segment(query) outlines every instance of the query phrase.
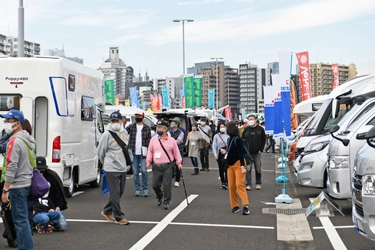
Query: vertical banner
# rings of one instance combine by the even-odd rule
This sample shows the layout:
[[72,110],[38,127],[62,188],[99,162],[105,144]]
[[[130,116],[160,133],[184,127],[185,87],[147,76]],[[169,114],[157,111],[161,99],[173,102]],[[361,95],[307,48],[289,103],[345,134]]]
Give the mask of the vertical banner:
[[130,99],[126,99],[124,105],[127,106],[131,106],[131,100]]
[[291,115],[290,108],[290,87],[288,86],[282,86],[281,89],[281,97],[282,103],[281,107],[282,111],[282,115],[283,131],[285,130],[285,133],[287,137],[290,137],[291,135],[291,124],[290,113]]
[[166,87],[164,87],[160,90],[162,90],[162,98],[164,106],[164,108],[169,109],[170,109],[169,102],[169,94],[168,87],[164,86]]
[[162,97],[160,93],[158,95],[158,112],[160,112],[161,111],[163,106]]
[[146,102],[143,101],[142,104],[142,109],[145,110],[146,110]]
[[115,98],[115,105],[118,106],[120,105],[120,101],[119,98]]
[[298,116],[297,114],[293,114],[293,110],[295,106],[299,103],[298,96],[298,89],[294,80],[291,80],[290,83],[290,106],[291,122],[291,126],[292,130],[296,129],[299,123],[298,120]]
[[108,80],[105,80],[104,84],[105,88],[105,92],[106,102],[113,104],[115,103],[115,97],[114,84],[114,80],[112,79]]
[[202,82],[203,76],[196,76],[198,77],[194,78],[194,102],[195,102],[194,106],[198,106],[198,107],[202,106]]
[[264,105],[265,125],[265,130],[266,134],[273,134],[274,130],[274,120],[275,116],[274,109],[274,90],[273,92],[274,86],[263,86],[264,90]]
[[290,108],[291,104],[290,99],[290,81],[292,65],[291,66],[292,60],[292,53],[279,53],[279,74],[281,86],[280,85],[281,101],[281,121],[282,125],[281,136],[282,136],[285,130],[285,136],[290,137],[291,135],[291,112]]
[[129,89],[130,93],[130,97],[131,105],[132,107],[136,107],[139,108],[139,102],[138,93],[136,89],[136,87],[130,87]]
[[181,108],[185,108],[185,106],[184,101],[185,103],[184,96],[184,89],[181,89],[180,92],[180,106]]
[[215,89],[209,89],[208,92],[208,106],[210,109],[214,109],[215,108],[214,105],[215,93]]
[[332,89],[333,90],[337,87],[339,86],[339,82],[338,69],[338,64],[333,64],[331,65],[332,67],[333,77],[334,79]]
[[310,99],[312,97],[311,93],[310,72],[309,60],[309,56],[307,51],[304,52],[296,53],[297,61],[298,59],[299,68],[300,82],[302,93],[302,101]]
[[192,76],[186,76],[184,79],[184,92],[186,108],[194,108],[194,80]]
[[158,98],[154,98],[156,97],[152,94],[150,94],[151,110],[154,112],[158,112],[157,109]]
[[274,108],[274,126],[273,130],[274,130],[273,136],[274,134],[274,139],[279,138],[282,136],[283,129],[282,120],[282,115],[281,94],[281,90],[282,80],[280,76],[280,74],[271,74],[273,87]]
[[229,121],[233,120],[232,119],[231,109],[232,108],[228,107],[224,109],[225,118]]

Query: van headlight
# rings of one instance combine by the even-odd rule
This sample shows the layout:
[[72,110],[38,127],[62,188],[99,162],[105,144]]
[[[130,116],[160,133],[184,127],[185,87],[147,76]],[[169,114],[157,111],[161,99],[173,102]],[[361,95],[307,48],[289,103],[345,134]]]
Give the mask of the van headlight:
[[375,175],[365,175],[362,179],[362,194],[365,195],[375,195]]
[[339,168],[348,168],[349,166],[349,157],[347,156],[331,156],[330,158],[329,167],[330,169]]
[[305,149],[304,148],[304,152],[310,153],[315,152],[317,152],[323,150],[329,143],[329,141],[325,141],[323,142],[315,143],[307,145]]

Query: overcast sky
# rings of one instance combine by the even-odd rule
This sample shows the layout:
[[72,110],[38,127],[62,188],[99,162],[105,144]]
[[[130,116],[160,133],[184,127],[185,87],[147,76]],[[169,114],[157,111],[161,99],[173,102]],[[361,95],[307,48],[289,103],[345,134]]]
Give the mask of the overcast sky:
[[[194,22],[185,24],[186,67],[192,67],[196,62],[210,61],[210,57],[223,57],[226,65],[237,68],[239,64],[250,62],[266,68],[268,62],[278,61],[278,52],[293,52],[310,51],[310,63],[318,62],[346,64],[355,63],[359,74],[375,73],[375,55],[374,51],[375,31],[375,0],[193,0],[141,0],[135,1],[113,0],[37,0],[29,1],[25,0],[25,40],[41,43],[41,54],[46,49],[60,48],[64,46],[66,56],[83,58],[86,65],[97,69],[108,56],[109,46],[120,46],[120,56],[128,66],[133,66],[136,76],[140,71],[143,76],[147,68],[150,77],[182,76],[182,24],[172,22],[173,19],[193,19]],[[19,0],[0,0],[0,34],[17,36],[17,14]],[[294,55],[293,66],[297,62]]]

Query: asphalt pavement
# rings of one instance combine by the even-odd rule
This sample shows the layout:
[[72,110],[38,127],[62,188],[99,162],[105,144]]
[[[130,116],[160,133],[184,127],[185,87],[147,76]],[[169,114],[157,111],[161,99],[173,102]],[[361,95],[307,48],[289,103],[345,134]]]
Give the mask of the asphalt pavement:
[[[63,212],[68,221],[68,228],[66,232],[55,232],[51,234],[38,234],[34,231],[34,238],[35,249],[220,249],[375,249],[375,243],[364,238],[355,232],[351,218],[351,202],[347,200],[335,200],[346,216],[340,216],[320,218],[313,213],[306,218],[304,214],[287,215],[264,213],[265,209],[286,208],[305,208],[309,206],[311,198],[316,198],[323,189],[307,188],[297,184],[294,175],[287,170],[287,177],[291,180],[286,185],[285,193],[293,199],[293,204],[287,205],[281,204],[275,205],[275,197],[282,193],[283,184],[275,182],[275,178],[281,174],[278,168],[278,155],[262,153],[262,189],[248,191],[250,203],[250,215],[232,214],[229,202],[228,191],[221,189],[217,165],[210,151],[210,172],[201,172],[196,176],[192,176],[193,168],[189,158],[184,157],[184,166],[183,173],[189,204],[187,205],[182,180],[179,187],[172,188],[171,210],[164,210],[156,205],[155,195],[151,188],[152,172],[149,172],[149,189],[150,197],[135,197],[133,180],[130,175],[121,202],[122,208],[131,224],[124,226],[106,221],[100,213],[109,196],[101,196],[101,188],[94,189],[84,186],[79,187],[74,197],[68,199],[68,209]],[[0,240],[0,248],[9,249],[5,240]],[[4,225],[0,225],[1,231]]]

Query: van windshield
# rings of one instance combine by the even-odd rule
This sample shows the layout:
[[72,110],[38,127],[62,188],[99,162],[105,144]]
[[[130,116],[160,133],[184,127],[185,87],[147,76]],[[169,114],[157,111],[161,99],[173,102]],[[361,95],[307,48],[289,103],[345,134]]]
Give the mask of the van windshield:
[[316,130],[324,115],[328,110],[327,110],[328,108],[330,113],[331,111],[331,106],[332,98],[330,98],[325,101],[316,113],[314,118],[306,129],[306,135],[315,134]]

